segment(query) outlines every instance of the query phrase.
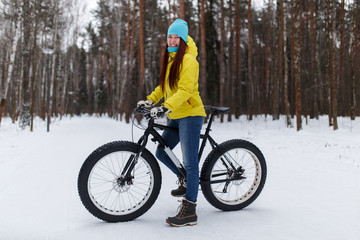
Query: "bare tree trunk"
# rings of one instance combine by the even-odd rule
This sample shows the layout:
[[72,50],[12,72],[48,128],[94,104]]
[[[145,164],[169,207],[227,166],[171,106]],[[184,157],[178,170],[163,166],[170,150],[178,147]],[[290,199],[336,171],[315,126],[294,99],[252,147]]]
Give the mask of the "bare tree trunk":
[[[67,113],[66,106],[66,97],[68,90],[68,86],[69,76],[70,72],[68,64],[65,65],[64,76],[64,83],[61,95],[61,116],[62,116]],[[66,61],[64,62],[70,62],[70,54],[67,54],[67,55],[64,60]],[[45,102],[45,98],[43,101]],[[44,103],[43,105],[45,105]]]
[[[227,69],[227,74],[228,78],[226,91],[229,104],[229,105],[233,110],[230,112],[233,113],[235,109],[235,105],[234,100],[233,102],[235,90],[234,85],[236,78],[236,74],[233,74],[236,60],[235,51],[233,51],[234,45],[234,33],[233,12],[233,5],[231,0],[228,1],[229,7],[229,26],[228,26],[230,34],[229,45],[228,49],[229,53],[229,63]],[[228,114],[227,122],[228,121],[232,121],[232,114]]]
[[33,67],[31,79],[31,85],[30,89],[31,93],[31,98],[30,115],[31,119],[30,120],[30,130],[32,133],[33,129],[34,109],[36,102],[35,94],[36,94],[35,84],[37,71],[37,58],[35,58],[35,51],[37,47],[37,41],[38,27],[39,17],[37,16],[35,16],[35,25],[33,41],[32,52],[32,67]]
[[326,68],[327,70],[325,74],[326,83],[327,87],[326,92],[327,92],[327,96],[328,114],[329,126],[333,125],[332,111],[331,94],[331,65],[331,54],[332,54],[331,50],[332,44],[330,40],[331,38],[331,19],[330,1],[332,0],[327,0],[325,1],[326,7],[325,13],[326,27],[326,49],[325,47],[326,55]]
[[109,54],[108,65],[109,71],[108,69],[109,75],[109,91],[110,93],[108,97],[109,97],[108,104],[109,102],[108,110],[108,114],[109,112],[110,116],[114,116],[115,113],[114,108],[114,74],[113,76],[114,71],[113,67],[114,61],[114,53],[113,53],[116,49],[113,37],[112,38],[113,32],[109,33],[108,34],[109,41],[111,41],[109,48],[108,53]]
[[184,4],[184,0],[179,0],[179,18],[185,20],[185,12],[184,14],[185,10],[184,12],[185,9]]
[[292,0],[292,7],[294,12],[292,24],[293,25],[294,49],[293,63],[294,77],[295,82],[296,100],[296,109],[297,127],[297,131],[301,130],[302,128],[301,115],[301,90],[300,85],[301,87],[300,68],[300,53],[301,55],[300,49],[301,29],[300,31],[301,17],[301,5],[300,1]]
[[312,111],[315,117],[318,119],[319,114],[318,105],[318,94],[317,96],[318,90],[318,72],[316,66],[316,46],[315,42],[316,40],[315,25],[314,0],[311,0],[310,15],[310,19],[311,39],[311,76],[313,77],[314,85],[314,98],[313,102]]
[[120,112],[119,104],[120,100],[121,83],[121,79],[123,79],[122,73],[123,73],[123,66],[122,45],[122,33],[123,23],[121,23],[122,13],[124,6],[121,2],[121,5],[116,7],[116,18],[115,16],[116,21],[115,25],[116,27],[114,37],[115,37],[116,47],[116,64],[117,62],[116,69],[116,84],[114,102],[114,113],[116,113],[116,119],[118,119],[118,115]]
[[270,40],[271,36],[270,29],[270,16],[269,18],[270,12],[270,7],[269,7],[263,21],[267,21],[264,23],[264,27],[266,24],[265,30],[264,28],[265,34],[265,47],[264,45],[265,50],[265,54],[264,59],[265,57],[264,69],[264,73],[265,95],[265,100],[264,105],[265,105],[263,110],[267,115],[269,112],[270,92],[270,79],[269,81],[270,75],[270,65],[269,61],[270,57]]
[[173,0],[174,2],[172,6],[173,7],[173,11],[174,17],[173,15],[173,20],[174,22],[177,17],[176,14],[177,13],[176,8],[176,1],[178,0]]
[[[309,47],[310,39],[309,29],[308,29],[310,21],[310,8],[309,4],[301,3],[301,11],[302,13],[301,18],[300,29],[301,35],[300,42],[300,46],[302,57],[301,55],[300,62],[302,72],[307,71],[307,73],[312,66],[306,63],[311,61],[311,47]],[[308,118],[310,114],[311,108],[308,103],[313,101],[313,95],[311,91],[305,92],[313,86],[310,82],[310,78],[309,74],[300,74],[301,82],[301,96],[308,96],[306,97],[301,97],[301,101],[302,101],[301,105],[302,107],[301,112],[304,117],[307,125],[308,123]]]
[[[221,0],[221,7],[220,5],[221,11],[221,16],[220,33],[221,31],[220,38],[221,38],[220,41],[220,106],[223,106],[224,104],[224,97],[225,91],[224,93],[225,83],[225,70],[224,55],[225,53],[224,44],[226,40],[225,39],[225,26],[224,21],[225,23],[225,17],[224,2],[225,1]],[[223,122],[223,113],[221,116],[221,122]]]
[[10,36],[10,41],[11,47],[10,47],[8,52],[9,58],[7,56],[6,59],[9,59],[8,66],[8,68],[6,72],[4,84],[1,94],[0,103],[0,123],[1,125],[2,114],[5,107],[10,83],[12,76],[14,68],[15,57],[16,55],[17,45],[21,35],[20,30],[20,24],[21,22],[17,19],[14,17],[16,16],[15,11],[19,8],[13,3],[17,3],[15,2],[11,2],[15,5],[11,7],[11,11],[14,11],[13,17],[15,18],[9,24],[9,29],[8,29]]
[[93,76],[93,66],[94,66],[90,58],[89,54],[87,54],[87,80],[88,98],[88,112],[91,116],[93,114],[94,110],[94,95]]
[[[286,16],[284,17],[283,18],[283,36],[284,44],[283,48],[284,60],[284,99],[285,109],[286,119],[286,123],[288,127],[292,127],[291,117],[290,112],[290,106],[288,92],[288,66],[287,47],[287,30],[286,14],[282,14]],[[284,2],[284,7],[285,11],[287,9],[286,6],[286,0]]]
[[22,73],[23,71],[22,82],[22,103],[20,127],[24,128],[30,125],[30,86],[29,88],[30,77],[31,57],[30,53],[31,47],[30,48],[31,32],[31,19],[30,21],[31,16],[30,1],[28,0],[24,0],[22,7],[23,12],[22,16],[23,26],[23,54],[22,58],[23,66]]
[[[57,105],[57,97],[55,93],[56,85],[55,77],[56,77],[56,55],[55,51],[53,55],[52,53],[51,78],[51,91],[50,96],[53,96],[53,102],[56,104],[50,104],[50,115],[54,114],[55,112],[56,116],[58,112]],[[60,14],[59,4],[57,0],[56,3],[56,13],[54,16],[54,20],[55,28],[53,34],[53,43],[54,41],[53,48],[55,50],[60,50],[60,47],[58,39],[58,24],[59,18],[58,14]]]
[[200,74],[201,74],[200,80],[201,78],[201,87],[200,85],[202,99],[205,104],[207,103],[207,85],[206,78],[207,80],[206,67],[206,41],[205,22],[205,1],[207,0],[201,0],[200,12],[201,20],[200,19],[201,25],[201,47],[200,45],[201,51],[201,60],[200,64],[201,68]]
[[130,25],[130,0],[128,2],[128,17],[127,22],[128,26],[127,35],[126,45],[127,53],[127,57],[126,61],[127,61],[126,71],[126,75],[122,83],[120,97],[120,108],[121,114],[125,112],[125,118],[126,122],[129,122],[131,113],[130,108],[130,102],[125,100],[128,95],[127,94],[127,90],[131,88],[128,83],[132,81],[133,64],[132,63],[133,59],[134,43],[135,25],[136,13],[136,9],[137,1],[135,0],[134,3],[132,15],[132,19],[131,26]]
[[[129,68],[129,72],[128,81],[131,83],[133,79],[133,74],[134,66],[133,68],[134,50],[135,38],[135,34],[136,28],[135,30],[136,14],[136,10],[137,0],[134,0],[134,4],[131,29],[131,37],[129,59],[129,64],[130,62]],[[132,108],[130,99],[129,98],[127,102],[126,100],[125,115],[125,119],[128,124],[130,122],[131,114],[132,114],[131,110]],[[127,84],[129,85],[125,88],[130,89],[128,92],[132,91],[131,84]]]
[[[317,98],[318,102],[318,115],[324,113],[324,100],[325,102],[324,95],[323,78],[324,74],[321,70],[321,65],[325,64],[320,59],[321,55],[319,54],[327,52],[322,49],[321,48],[319,43],[320,35],[321,34],[317,34],[316,37],[317,46],[315,52],[316,50],[315,59],[316,63],[315,68],[316,66],[316,71],[317,81],[319,86],[317,89],[317,94],[315,94],[319,97]],[[320,15],[320,8],[321,4],[317,2],[318,7],[316,8],[315,9],[315,29],[319,29],[320,28],[320,24],[324,21],[322,19],[323,17],[321,13]]]
[[17,67],[17,71],[14,72],[13,77],[14,80],[11,83],[11,100],[10,105],[11,103],[10,115],[13,123],[15,123],[18,119],[20,114],[21,104],[21,85],[22,71],[20,71],[20,67],[18,65]]
[[145,49],[144,42],[144,38],[145,38],[144,34],[144,30],[145,16],[144,17],[145,2],[144,0],[140,0],[139,5],[140,9],[140,13],[139,32],[139,59],[140,63],[139,84],[137,90],[138,90],[137,95],[137,100],[142,99],[144,90],[145,67],[145,58],[144,47]]
[[340,112],[339,115],[344,115],[346,107],[345,102],[345,85],[344,81],[345,81],[343,68],[344,56],[344,17],[345,13],[344,8],[344,0],[341,1],[340,14],[340,37],[339,58],[338,65],[339,67],[337,76],[338,84],[337,88],[339,92],[338,97],[339,97],[340,109],[339,107]]
[[337,0],[332,0],[332,6],[331,11],[332,9],[331,26],[331,31],[330,35],[331,39],[330,38],[331,48],[331,86],[332,90],[331,94],[332,100],[333,123],[333,129],[336,130],[338,129],[337,118],[337,93],[336,72],[336,60],[335,56],[336,46],[336,24],[335,20],[336,12],[335,1]]
[[358,36],[359,20],[360,22],[359,15],[360,2],[359,0],[355,0],[354,5],[355,16],[354,31],[354,75],[352,83],[352,91],[351,96],[352,94],[351,109],[352,109],[351,114],[351,118],[354,119],[356,115],[360,115],[360,105],[356,100],[356,92],[360,92],[360,76],[359,63]]
[[130,43],[130,39],[132,34],[131,31],[131,23],[130,25],[131,19],[131,2],[132,1],[128,0],[127,9],[127,25],[126,44],[126,65],[124,66],[125,70],[125,75],[123,79],[122,79],[120,95],[120,100],[119,104],[120,108],[120,112],[121,116],[125,111],[125,103],[126,95],[125,97],[127,83],[130,77],[129,75],[130,71],[130,64],[131,66],[130,59],[130,48],[131,50]]
[[105,46],[105,33],[102,33],[101,40],[102,47],[101,50],[102,62],[103,66],[102,67],[105,74],[105,78],[107,85],[107,94],[110,98],[111,92],[111,86],[110,82],[108,69],[107,64],[107,54]]
[[253,115],[253,100],[254,96],[253,83],[252,62],[252,35],[251,16],[251,0],[249,0],[248,3],[248,85],[248,89],[247,94],[248,92],[247,103],[248,119],[252,121]]
[[168,26],[170,26],[172,22],[171,17],[171,0],[168,0],[168,7],[169,5],[168,14]]
[[110,106],[108,106],[108,111],[110,114],[110,116],[114,116],[115,112],[114,105],[115,104],[114,99],[115,95],[114,97],[114,74],[113,76],[114,71],[113,66],[114,60],[114,56],[113,51],[115,50],[112,46],[108,52],[109,56],[108,66],[109,64],[109,93],[110,91],[109,97],[109,101],[108,101]]
[[242,101],[240,100],[243,98],[241,90],[242,89],[241,84],[241,48],[240,43],[241,39],[240,36],[241,32],[240,19],[240,14],[239,10],[240,6],[239,4],[239,0],[235,0],[235,42],[236,50],[235,48],[236,60],[236,77],[234,89],[233,102],[235,105],[235,118],[239,118],[240,114]]
[[273,115],[273,120],[275,120],[279,119],[280,111],[280,82],[282,81],[283,71],[282,73],[283,67],[282,69],[283,61],[283,7],[283,1],[281,0],[277,0],[276,12],[277,12],[276,21],[277,25],[276,26],[276,42],[277,48],[274,50],[276,51],[275,55],[275,61],[277,68],[275,71],[274,75],[275,75],[273,83],[273,110],[272,117]]

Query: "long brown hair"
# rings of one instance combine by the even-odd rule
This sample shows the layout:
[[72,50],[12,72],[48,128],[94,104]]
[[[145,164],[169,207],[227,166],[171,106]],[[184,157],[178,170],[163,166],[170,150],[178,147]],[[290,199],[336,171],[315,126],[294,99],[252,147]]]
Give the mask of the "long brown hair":
[[[183,57],[185,53],[187,48],[187,44],[185,42],[181,37],[180,40],[179,49],[178,49],[172,64],[170,68],[169,77],[169,85],[171,90],[174,90],[178,80],[179,75],[182,65]],[[161,69],[159,85],[160,85],[163,92],[165,91],[165,86],[166,78],[165,80],[166,75],[167,67],[169,59],[169,54],[167,50],[167,43],[165,48],[164,46],[164,50],[161,65]]]

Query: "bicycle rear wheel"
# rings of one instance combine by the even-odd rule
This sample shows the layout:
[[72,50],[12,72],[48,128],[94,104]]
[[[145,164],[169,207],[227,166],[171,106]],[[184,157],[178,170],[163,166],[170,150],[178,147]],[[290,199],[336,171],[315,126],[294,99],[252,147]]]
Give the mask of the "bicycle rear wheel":
[[129,177],[123,176],[123,170],[129,166],[129,163],[135,159],[134,157],[138,151],[140,145],[130,142],[120,141],[122,142],[112,142],[104,145],[95,150],[85,161],[81,168],[78,178],[78,192],[82,202],[86,209],[96,217],[108,222],[121,222],[133,220],[146,212],[153,204],[157,198],[161,187],[161,174],[159,166],[155,158],[149,151],[145,149],[137,161]]
[[224,142],[211,152],[205,161],[201,171],[201,186],[203,194],[210,204],[221,210],[230,211],[239,210],[249,205],[258,197],[264,186],[266,178],[267,172],[266,162],[262,153],[254,144],[244,140],[236,139]]

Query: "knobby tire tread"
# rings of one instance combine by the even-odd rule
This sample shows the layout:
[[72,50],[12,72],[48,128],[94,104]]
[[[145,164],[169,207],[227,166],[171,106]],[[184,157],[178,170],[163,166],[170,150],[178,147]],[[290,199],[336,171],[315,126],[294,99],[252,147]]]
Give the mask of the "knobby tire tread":
[[109,222],[125,222],[133,220],[139,217],[149,210],[156,200],[160,191],[161,185],[161,175],[160,168],[157,161],[153,155],[146,149],[143,150],[141,157],[147,161],[153,172],[154,176],[154,186],[152,191],[151,196],[145,204],[141,208],[136,211],[126,215],[120,215],[122,216],[108,214],[98,209],[93,203],[88,193],[88,189],[87,184],[89,175],[91,171],[95,164],[105,156],[111,153],[118,151],[127,151],[135,153],[139,149],[139,145],[135,143],[126,141],[115,141],[103,145],[98,148],[91,153],[87,158],[83,164],[80,170],[78,178],[78,192],[81,200],[86,209],[93,215],[98,218],[104,221]]
[[239,139],[232,139],[222,143],[216,148],[211,151],[205,160],[201,172],[201,181],[209,181],[212,168],[220,156],[224,153],[232,149],[238,148],[242,148],[247,150],[253,153],[259,160],[261,167],[262,171],[261,180],[259,185],[254,194],[246,201],[236,205],[229,205],[219,201],[214,195],[211,188],[210,184],[201,184],[201,188],[204,195],[208,202],[214,207],[224,211],[233,211],[240,210],[250,205],[259,195],[264,187],[267,175],[267,168],[264,156],[258,148],[253,144],[245,140]]

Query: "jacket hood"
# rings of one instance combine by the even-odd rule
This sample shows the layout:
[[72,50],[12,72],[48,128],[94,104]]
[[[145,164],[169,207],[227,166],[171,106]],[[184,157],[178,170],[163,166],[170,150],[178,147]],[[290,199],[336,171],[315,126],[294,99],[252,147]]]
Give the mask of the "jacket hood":
[[187,41],[187,45],[188,47],[186,53],[188,53],[192,55],[196,58],[198,55],[198,49],[195,43],[191,37],[189,36],[188,35]]

